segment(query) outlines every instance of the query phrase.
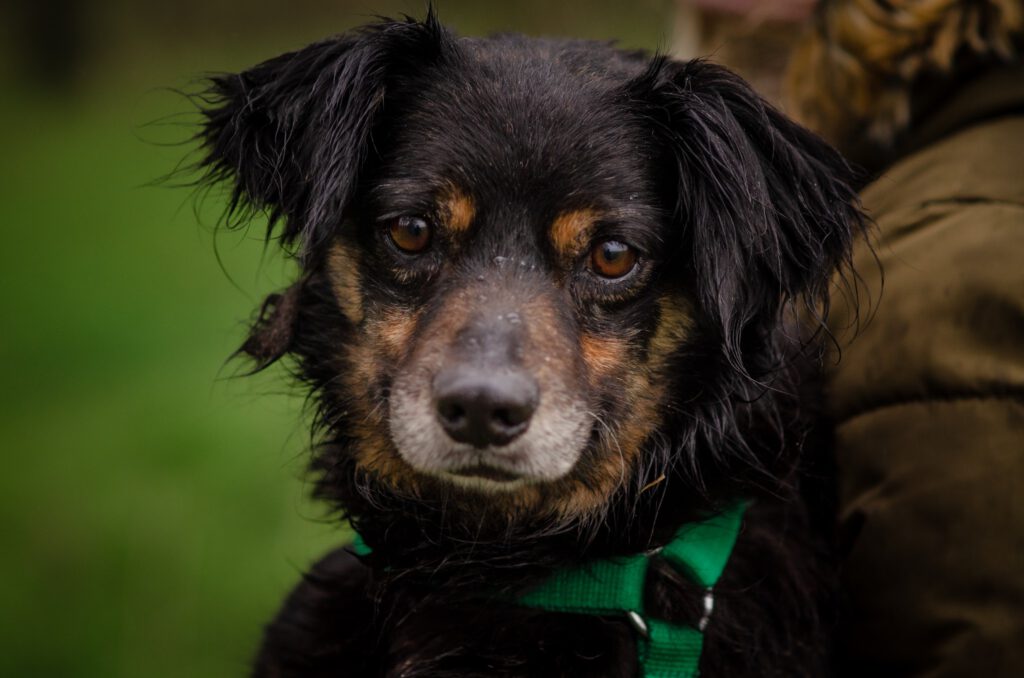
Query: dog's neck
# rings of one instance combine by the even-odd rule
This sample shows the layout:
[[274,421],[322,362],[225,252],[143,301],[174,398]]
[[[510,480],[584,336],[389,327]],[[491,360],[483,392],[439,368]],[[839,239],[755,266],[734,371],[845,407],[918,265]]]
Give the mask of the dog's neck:
[[671,542],[683,526],[697,522],[715,512],[715,508],[672,497],[671,483],[663,483],[636,501],[620,502],[596,522],[553,526],[549,523],[490,524],[467,521],[419,501],[414,505],[393,495],[374,494],[372,505],[362,496],[353,499],[348,517],[354,527],[373,551],[365,559],[383,585],[394,583],[432,588],[442,586],[453,595],[479,595],[480,588],[512,594],[530,587],[558,572],[598,561],[653,552]]

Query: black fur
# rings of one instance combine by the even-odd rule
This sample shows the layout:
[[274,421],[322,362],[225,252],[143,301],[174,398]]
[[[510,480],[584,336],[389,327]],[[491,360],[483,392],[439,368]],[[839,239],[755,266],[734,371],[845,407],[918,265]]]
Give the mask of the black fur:
[[[799,393],[798,357],[814,357],[815,338],[799,329],[799,319],[820,319],[827,313],[830,278],[847,263],[852,240],[863,227],[848,165],[820,139],[780,115],[728,70],[704,61],[680,63],[597,44],[506,36],[483,40],[457,39],[430,14],[425,21],[387,21],[271,60],[244,73],[215,78],[202,110],[205,181],[233,183],[232,213],[262,209],[303,264],[300,281],[266,303],[243,350],[262,368],[289,354],[316,401],[315,492],[351,521],[374,550],[365,560],[339,550],[316,565],[268,628],[254,673],[265,676],[636,676],[635,638],[622,620],[541,613],[503,602],[555,569],[598,557],[637,552],[665,541],[680,525],[743,497],[754,501],[721,584],[701,663],[703,676],[820,676],[828,673],[830,582],[827,536],[813,529],[799,470],[813,413]],[[410,496],[361,471],[354,460],[353,395],[337,385],[346,366],[337,348],[355,340],[359,328],[338,309],[325,263],[327,243],[344,231],[367,252],[363,290],[369,304],[430,305],[434,287],[410,289],[387,279],[364,227],[384,206],[420,209],[415,187],[429,185],[441,167],[460,182],[478,187],[491,218],[506,223],[544,222],[568,195],[631,202],[637,219],[623,226],[654,262],[644,285],[625,302],[593,303],[582,284],[566,302],[564,322],[594,332],[653,332],[655,293],[682,289],[695,304],[693,332],[674,352],[656,432],[645,440],[628,482],[607,497],[602,512],[555,522],[543,515],[502,522],[465,514],[458,502]],[[685,579],[659,563],[648,589],[649,609],[665,619],[693,623],[699,616],[699,592]],[[370,388],[372,406],[386,406],[391,376],[386,370]],[[628,409],[611,391],[596,404],[611,418]]]

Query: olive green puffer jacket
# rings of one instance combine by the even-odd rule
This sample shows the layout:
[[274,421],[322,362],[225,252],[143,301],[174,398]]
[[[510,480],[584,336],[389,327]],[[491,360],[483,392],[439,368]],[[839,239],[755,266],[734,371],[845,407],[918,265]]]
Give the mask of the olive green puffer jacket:
[[[844,351],[829,380],[829,406],[837,425],[841,528],[849,554],[844,566],[843,673],[850,676],[1024,676],[1024,67],[993,72],[960,89],[941,109],[919,125],[902,158],[862,192],[863,202],[878,226],[876,253],[886,277],[876,314]],[[865,245],[854,262],[876,299],[882,282],[872,254]],[[833,317],[838,328],[850,325],[853,306],[839,301]]]

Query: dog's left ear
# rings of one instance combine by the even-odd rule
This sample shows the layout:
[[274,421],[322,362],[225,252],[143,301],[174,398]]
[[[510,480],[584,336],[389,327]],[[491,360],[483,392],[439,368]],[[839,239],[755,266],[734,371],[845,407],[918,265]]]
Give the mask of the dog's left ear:
[[764,331],[778,323],[782,305],[802,297],[819,308],[827,302],[829,279],[848,258],[854,236],[864,225],[854,187],[854,173],[841,156],[823,140],[785,117],[760,97],[742,79],[722,67],[700,60],[682,63],[659,58],[628,87],[631,104],[638,105],[664,150],[666,191],[675,204],[675,218],[680,224],[684,264],[690,267],[701,307],[718,324],[728,358],[742,362],[740,344],[753,331]]
[[286,246],[300,240],[304,254],[310,251],[340,225],[355,192],[361,168],[370,149],[374,122],[392,78],[435,61],[454,48],[454,40],[430,10],[424,22],[386,20],[266,61],[242,73],[212,77],[208,91],[197,99],[203,119],[200,132],[202,184],[228,183],[232,188],[228,214],[245,209],[267,212],[271,230],[279,220],[285,223],[280,237]]

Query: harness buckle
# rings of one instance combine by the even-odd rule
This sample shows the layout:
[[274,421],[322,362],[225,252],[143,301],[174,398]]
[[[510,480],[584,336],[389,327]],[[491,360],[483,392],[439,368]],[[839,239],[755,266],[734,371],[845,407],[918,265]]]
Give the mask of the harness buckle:
[[708,587],[705,591],[703,602],[704,612],[698,623],[698,630],[702,632],[706,629],[708,623],[713,613],[715,601],[712,587]]
[[649,639],[649,629],[647,624],[641,615],[637,612],[629,609],[625,614],[627,620],[637,633],[646,640]]

